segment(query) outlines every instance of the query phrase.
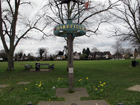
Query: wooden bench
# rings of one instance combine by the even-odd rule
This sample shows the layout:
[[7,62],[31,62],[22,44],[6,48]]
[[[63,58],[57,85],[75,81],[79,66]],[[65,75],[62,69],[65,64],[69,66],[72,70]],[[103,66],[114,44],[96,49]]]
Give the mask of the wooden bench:
[[49,69],[53,70],[54,68],[54,64],[53,64],[49,66]]
[[[49,64],[47,63],[40,63],[40,69],[48,69],[49,68]],[[48,67],[45,67],[46,66]]]
[[139,66],[139,61],[137,61],[136,64],[137,65]]
[[28,70],[33,69],[33,66],[28,64],[25,64],[25,70]]

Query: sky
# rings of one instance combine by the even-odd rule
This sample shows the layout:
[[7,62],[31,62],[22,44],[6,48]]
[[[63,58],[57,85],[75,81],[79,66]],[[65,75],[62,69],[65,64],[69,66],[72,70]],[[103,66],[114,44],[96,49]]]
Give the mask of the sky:
[[[57,51],[63,51],[64,47],[66,44],[66,42],[63,37],[58,37],[54,35],[52,36],[47,37],[43,39],[41,39],[42,34],[38,32],[34,31],[32,31],[28,33],[28,35],[32,35],[35,39],[31,39],[21,40],[17,46],[15,52],[16,53],[22,50],[25,54],[31,53],[32,54],[35,56],[38,56],[38,52],[37,54],[39,48],[43,48],[42,47],[47,49],[49,53],[48,54],[48,55],[52,54],[56,54]],[[83,48],[85,48],[89,47],[91,51],[95,46],[99,51],[105,52],[103,51],[110,51],[112,55],[113,54],[115,50],[111,47],[115,44],[117,38],[115,37],[110,37],[109,34],[108,29],[110,29],[110,25],[106,24],[102,24],[99,29],[99,31],[97,35],[93,35],[89,37],[85,36],[77,37],[74,39],[73,48],[75,53],[75,51],[80,52],[82,52]],[[27,14],[26,16],[31,19],[34,18],[35,15],[39,13],[38,12],[41,8],[45,1],[46,0],[29,0],[34,3],[35,6],[31,7],[29,6],[22,8],[21,7],[21,11],[25,12]],[[123,48],[129,48],[131,47],[129,43],[123,43]],[[0,39],[0,50],[4,49],[2,43]],[[50,29],[52,29],[56,26],[52,27],[51,25]],[[22,27],[16,26],[20,29]],[[50,32],[49,30],[48,33]],[[96,1],[98,0],[94,0]],[[52,31],[51,33],[53,33]]]

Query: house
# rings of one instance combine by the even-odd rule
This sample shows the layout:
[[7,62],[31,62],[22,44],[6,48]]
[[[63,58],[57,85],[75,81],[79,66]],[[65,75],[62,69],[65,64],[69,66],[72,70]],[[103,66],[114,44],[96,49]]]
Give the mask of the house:
[[88,57],[88,59],[101,59],[102,57],[102,52],[93,52],[95,53],[90,53]]
[[74,52],[73,55],[73,59],[78,60],[80,59],[81,53]]
[[57,60],[62,60],[62,56],[64,55],[57,55],[57,59],[56,57]]
[[95,53],[90,53],[88,57],[90,59],[95,59]]
[[111,58],[111,53],[108,51],[106,51],[102,53],[102,55],[103,59],[107,59]]
[[88,57],[88,59],[107,59],[111,58],[112,55],[111,55],[110,51],[107,51],[103,52],[98,52],[90,53]]
[[97,59],[102,58],[102,54],[104,53],[101,52],[95,52],[95,58]]
[[113,57],[111,58],[116,59],[122,59],[123,57],[124,56],[120,53],[117,53],[111,56]]
[[57,55],[56,59],[58,60],[62,60],[66,59],[65,55]]

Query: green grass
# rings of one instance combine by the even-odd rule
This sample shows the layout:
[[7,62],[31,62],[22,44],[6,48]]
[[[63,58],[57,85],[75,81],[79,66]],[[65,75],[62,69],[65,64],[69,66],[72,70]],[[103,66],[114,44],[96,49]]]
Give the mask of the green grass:
[[[63,87],[68,87],[68,72],[66,72],[67,65],[67,61],[34,61],[30,62],[15,62],[15,70],[17,71],[11,71],[13,72],[6,71],[7,66],[7,62],[0,62],[0,85],[4,84],[11,85],[5,88],[0,88],[0,105],[25,105],[29,102],[33,102],[34,105],[36,105],[40,101],[49,101],[49,99],[53,100],[57,100],[60,101],[65,99],[63,98],[59,98],[55,96],[55,89],[51,89],[54,85],[56,88]],[[74,61],[74,86],[77,87],[85,87],[87,90],[90,96],[89,98],[83,97],[80,99],[85,100],[94,100],[105,99],[111,105],[116,105],[120,102],[124,103],[124,105],[140,105],[139,96],[140,96],[140,92],[138,92],[126,90],[126,88],[139,84],[140,86],[140,67],[130,67],[131,65],[131,60],[94,60],[92,61]],[[21,66],[21,64],[31,64],[35,69],[35,63],[37,62],[44,63],[55,64],[55,68],[53,71],[47,72],[34,72],[24,71],[24,66]],[[25,85],[18,85],[17,83],[23,81],[31,82],[32,83]],[[105,85],[103,86],[103,90],[98,90],[101,89],[102,88],[97,86],[104,83],[105,81]],[[12,91],[8,92],[13,86],[14,88]],[[40,85],[40,80],[41,82],[41,87],[37,86]],[[96,86],[97,90],[95,90],[94,86]],[[86,79],[87,76],[90,79]]]

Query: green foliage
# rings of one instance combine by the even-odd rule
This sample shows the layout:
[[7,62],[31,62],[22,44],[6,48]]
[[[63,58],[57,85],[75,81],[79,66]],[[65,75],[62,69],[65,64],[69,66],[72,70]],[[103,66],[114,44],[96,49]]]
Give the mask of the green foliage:
[[81,60],[83,60],[87,58],[87,54],[82,54],[80,57]]

